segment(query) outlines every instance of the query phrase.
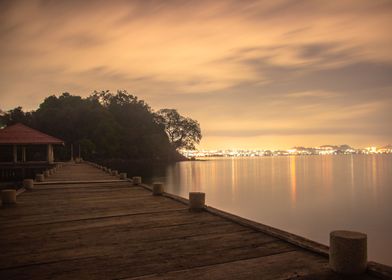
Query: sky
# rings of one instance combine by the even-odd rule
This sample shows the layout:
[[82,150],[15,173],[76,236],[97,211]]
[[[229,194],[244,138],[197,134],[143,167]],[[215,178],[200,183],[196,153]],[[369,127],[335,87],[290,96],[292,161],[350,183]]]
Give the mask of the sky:
[[46,96],[69,92],[75,95],[88,96],[95,90],[126,90],[144,100],[155,110],[163,108],[175,108],[183,115],[200,121],[203,137],[199,149],[273,149],[297,146],[317,146],[325,144],[348,144],[357,147],[392,145],[392,1],[368,0],[322,1],[315,0],[301,1],[297,0],[255,1],[250,0],[138,1],[64,1],[48,0],[8,1],[0,0],[0,110],[8,110],[21,105],[26,110],[35,110]]

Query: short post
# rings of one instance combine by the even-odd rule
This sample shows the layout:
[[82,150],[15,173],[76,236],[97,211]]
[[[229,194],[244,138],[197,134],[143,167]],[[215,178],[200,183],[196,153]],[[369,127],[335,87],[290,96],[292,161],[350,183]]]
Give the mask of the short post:
[[119,176],[121,180],[126,180],[127,178],[127,173],[120,173]]
[[133,186],[134,185],[140,185],[142,181],[142,178],[139,176],[136,176],[132,177]]
[[2,204],[5,205],[9,205],[16,204],[16,190],[12,189],[5,189],[7,190],[2,190],[1,193]]
[[118,171],[116,170],[112,170],[111,175],[114,176],[118,176]]
[[45,178],[49,177],[50,174],[48,170],[45,170],[44,173],[43,173]]
[[36,174],[36,179],[34,179],[38,182],[43,182],[44,180],[44,175],[42,174]]
[[23,182],[23,187],[28,190],[32,190],[34,186],[34,181],[31,179],[24,179]]
[[111,174],[111,170],[112,171],[109,167],[107,170],[107,173]]
[[107,172],[108,168],[107,170],[107,167],[103,167],[103,171],[106,172]]
[[152,186],[153,186],[152,193],[155,196],[162,195],[164,187],[163,189],[163,183],[159,182],[154,182]]
[[330,236],[329,264],[332,270],[338,273],[342,274],[351,275],[360,274],[366,271],[367,265],[367,235],[363,233],[350,231],[339,230],[337,231],[331,231]]
[[189,210],[192,211],[202,211],[205,207],[205,193],[201,192],[190,192],[189,195]]

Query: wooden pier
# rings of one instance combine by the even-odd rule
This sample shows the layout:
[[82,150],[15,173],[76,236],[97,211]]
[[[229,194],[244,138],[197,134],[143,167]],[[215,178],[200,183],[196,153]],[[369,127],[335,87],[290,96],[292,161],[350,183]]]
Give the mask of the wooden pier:
[[34,191],[26,191],[17,196],[17,205],[0,208],[0,279],[190,279],[373,279],[379,279],[377,275],[369,272],[355,277],[344,277],[331,271],[328,265],[328,259],[323,252],[324,248],[320,248],[318,253],[300,247],[287,241],[277,237],[279,232],[269,234],[258,229],[256,224],[247,226],[245,222],[212,209],[200,212],[190,212],[187,205],[172,196],[154,196],[144,186],[135,186],[125,180],[121,180],[87,164],[66,164],[42,183],[34,185]]

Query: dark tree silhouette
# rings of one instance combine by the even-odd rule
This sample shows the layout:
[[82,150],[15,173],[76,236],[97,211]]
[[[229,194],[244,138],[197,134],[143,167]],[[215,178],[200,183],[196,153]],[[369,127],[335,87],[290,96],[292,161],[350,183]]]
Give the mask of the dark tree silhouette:
[[[115,94],[108,91],[95,91],[88,99],[66,93],[59,96],[49,96],[40,104],[37,110],[30,112],[23,112],[21,106],[0,115],[0,123],[7,125],[20,122],[44,132],[64,140],[67,146],[63,150],[63,159],[69,159],[70,153],[70,144],[74,146],[75,155],[79,154],[78,148],[81,147],[81,155],[87,159],[146,159],[177,160],[182,158],[170,142],[168,136],[165,131],[165,127],[162,123],[157,121],[157,116],[145,102],[130,94],[125,91],[119,91]],[[200,129],[196,121],[180,117],[181,122],[176,126],[182,130],[180,137],[176,137],[175,147],[192,147],[192,143],[197,141],[201,138]]]
[[181,116],[175,109],[162,109],[157,112],[157,116],[156,118],[157,122],[163,125],[171,143],[175,149],[179,149],[183,148],[188,149],[195,149],[195,144],[199,143],[202,137],[199,123],[195,120]]
[[3,125],[8,125],[18,123],[23,123],[27,125],[31,125],[32,123],[32,116],[30,112],[24,112],[22,108],[20,106],[6,112],[2,112],[1,116],[0,114],[1,121],[0,123]]

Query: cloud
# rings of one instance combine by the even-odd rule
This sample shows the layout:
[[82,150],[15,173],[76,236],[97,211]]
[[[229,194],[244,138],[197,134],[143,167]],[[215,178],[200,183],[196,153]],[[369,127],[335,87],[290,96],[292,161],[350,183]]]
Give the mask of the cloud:
[[390,132],[379,130],[379,128],[364,131],[362,127],[342,127],[330,126],[332,127],[310,128],[297,128],[275,129],[267,129],[245,130],[219,130],[209,131],[207,135],[214,137],[218,136],[231,137],[244,137],[269,136],[296,136],[329,135],[365,135],[363,134],[372,135],[377,135],[388,136]]
[[[205,140],[224,130],[237,141],[241,135],[259,135],[275,133],[287,138],[287,142],[294,138],[293,133],[302,133],[304,138],[318,139],[316,128],[323,126],[330,135],[340,135],[357,142],[362,129],[364,137],[368,137],[369,131],[388,142],[392,135],[388,125],[392,118],[389,108],[391,104],[392,37],[387,27],[392,25],[392,1],[353,0],[345,1],[294,1],[290,0],[268,1],[206,1],[155,0],[73,1],[30,0],[26,1],[0,1],[0,61],[0,107],[5,110],[19,105],[32,110],[49,94],[59,94],[64,91],[87,96],[94,90],[109,90],[125,89],[150,103],[153,108],[174,107],[185,115],[198,119],[205,130]],[[227,135],[220,139],[230,141]]]

